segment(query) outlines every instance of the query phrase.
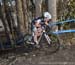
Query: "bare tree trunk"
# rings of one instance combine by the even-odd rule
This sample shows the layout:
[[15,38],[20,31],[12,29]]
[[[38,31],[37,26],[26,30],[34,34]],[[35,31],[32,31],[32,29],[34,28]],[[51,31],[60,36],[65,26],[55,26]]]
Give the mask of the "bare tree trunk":
[[6,36],[6,40],[10,42],[8,43],[12,43],[12,40],[10,39],[12,39],[8,28],[9,28],[8,24],[6,20],[5,7],[5,1],[3,1],[3,5],[1,7],[0,5],[1,13],[0,18],[1,18],[4,28]]
[[27,18],[28,20],[27,16],[27,12],[28,14],[27,9],[27,5],[26,1],[28,0],[22,0],[22,5],[23,9],[24,19],[25,31],[27,34],[28,30],[28,23]]
[[25,30],[24,21],[23,13],[22,6],[22,1],[20,0],[15,0],[16,2],[16,7],[17,13],[18,23],[18,27],[19,27],[22,34],[24,35],[25,34]]
[[[57,16],[57,8],[56,10],[57,6],[56,5],[57,1],[55,0],[48,0],[48,9],[52,16],[52,21],[55,22],[56,22]],[[58,28],[57,26],[53,26],[53,30],[56,30],[57,32]]]
[[38,16],[36,17],[41,16],[42,12],[41,14],[42,11],[41,9],[42,9],[41,3],[42,5],[42,0],[35,0],[36,12],[36,16]]
[[48,0],[48,7],[50,14],[51,12],[53,22],[56,22],[57,17],[57,13],[56,4],[56,0]]

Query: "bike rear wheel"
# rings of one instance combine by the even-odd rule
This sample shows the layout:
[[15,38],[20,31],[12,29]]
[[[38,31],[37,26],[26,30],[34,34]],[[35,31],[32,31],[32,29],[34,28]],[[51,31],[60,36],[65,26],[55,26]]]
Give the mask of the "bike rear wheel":
[[29,50],[34,50],[35,48],[34,44],[31,44],[32,40],[32,35],[30,34],[26,34],[24,39],[25,43],[25,47]]

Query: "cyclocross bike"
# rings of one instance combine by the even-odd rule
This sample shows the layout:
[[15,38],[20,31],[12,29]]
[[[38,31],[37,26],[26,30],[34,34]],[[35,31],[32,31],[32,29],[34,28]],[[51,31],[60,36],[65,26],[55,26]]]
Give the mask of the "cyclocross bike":
[[[50,31],[50,27],[46,25],[45,24],[42,28],[42,30],[41,34],[38,39],[39,45],[41,50],[42,47],[42,49],[47,51],[48,49],[49,51],[50,52],[54,52],[58,50],[60,46],[58,35],[53,33],[53,32]],[[26,45],[27,44],[31,44],[32,40],[32,34],[26,34],[24,40]],[[36,44],[32,45],[35,46],[35,45]]]

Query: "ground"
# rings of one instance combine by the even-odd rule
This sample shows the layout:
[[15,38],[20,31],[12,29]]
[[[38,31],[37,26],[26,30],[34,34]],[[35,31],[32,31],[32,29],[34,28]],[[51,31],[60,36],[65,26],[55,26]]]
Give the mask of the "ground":
[[22,52],[23,47],[21,50],[21,48],[17,50],[16,48],[16,52],[7,53],[3,54],[0,58],[0,65],[75,65],[75,56],[74,58],[75,54],[75,47],[73,44],[73,46],[62,48],[58,51],[55,53],[51,53],[47,54],[49,53],[46,54],[46,51],[42,51],[36,50],[35,52],[35,50],[31,52],[27,53],[25,53],[24,49]]
[[[0,65],[75,65],[75,45],[71,43],[74,43],[75,41],[73,39],[75,38],[71,39],[71,42],[70,39],[68,41],[70,41],[71,45],[69,45],[68,46],[69,42],[67,42],[67,39],[66,41],[67,45],[65,45],[60,47],[60,48],[57,52],[53,53],[50,53],[46,51],[42,50],[36,49],[32,51],[30,50],[31,51],[26,51],[25,48],[22,48],[14,49],[14,51],[12,50],[4,52],[1,52],[0,57]],[[72,34],[71,36],[73,37]]]

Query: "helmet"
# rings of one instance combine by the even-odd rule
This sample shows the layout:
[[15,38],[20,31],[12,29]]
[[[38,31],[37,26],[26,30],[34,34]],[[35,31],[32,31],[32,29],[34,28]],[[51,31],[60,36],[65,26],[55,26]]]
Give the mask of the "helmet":
[[44,12],[44,17],[48,19],[51,19],[52,17],[50,13],[48,12]]

